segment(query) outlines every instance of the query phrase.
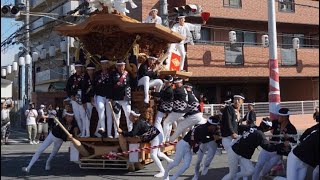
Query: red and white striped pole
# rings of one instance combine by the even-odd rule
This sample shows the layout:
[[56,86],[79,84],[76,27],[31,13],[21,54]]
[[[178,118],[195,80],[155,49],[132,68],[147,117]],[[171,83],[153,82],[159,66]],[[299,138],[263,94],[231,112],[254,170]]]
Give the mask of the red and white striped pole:
[[273,120],[277,119],[277,115],[278,111],[280,108],[280,92],[279,71],[278,65],[277,50],[277,38],[276,23],[275,4],[275,0],[268,0],[268,26],[269,42],[270,40],[269,47],[269,107],[270,119]]

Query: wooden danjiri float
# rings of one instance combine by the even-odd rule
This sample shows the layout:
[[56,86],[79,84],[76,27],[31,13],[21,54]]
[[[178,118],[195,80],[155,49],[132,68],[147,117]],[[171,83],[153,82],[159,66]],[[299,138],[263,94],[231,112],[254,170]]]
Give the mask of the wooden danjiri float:
[[[86,65],[91,61],[96,64],[96,68],[99,69],[98,57],[103,56],[107,57],[115,63],[119,59],[127,59],[126,70],[133,76],[137,76],[137,66],[133,63],[129,63],[129,56],[135,55],[139,64],[144,62],[149,55],[154,55],[161,57],[168,48],[168,44],[173,43],[179,43],[183,38],[180,34],[176,33],[164,26],[157,24],[151,24],[142,23],[123,14],[118,13],[116,10],[111,13],[108,12],[108,8],[104,7],[102,11],[97,11],[93,13],[84,21],[75,25],[65,25],[56,27],[55,30],[65,36],[73,37],[79,41],[80,47],[86,55]],[[133,168],[130,164],[129,160],[124,158],[114,158],[110,159],[102,158],[102,155],[119,151],[120,147],[117,139],[103,138],[77,138],[91,155],[84,157],[71,145],[70,150],[70,159],[79,163],[80,168],[93,169],[126,169],[133,171],[139,167]],[[143,88],[138,88],[132,91],[131,106],[138,109],[143,117],[147,120],[152,123],[156,112],[156,107],[152,96],[150,102],[146,107],[143,100],[144,96]],[[163,68],[160,72],[160,77],[169,74],[187,79],[192,74],[189,72],[181,72]],[[138,153],[140,165],[145,165],[151,163],[150,152],[147,150]],[[91,119],[91,132],[95,131],[97,121],[98,117],[93,116]],[[126,129],[126,122],[122,112],[120,123],[121,129]],[[166,153],[172,153],[175,147],[172,145],[161,149]],[[140,144],[140,148],[150,147],[149,143]]]

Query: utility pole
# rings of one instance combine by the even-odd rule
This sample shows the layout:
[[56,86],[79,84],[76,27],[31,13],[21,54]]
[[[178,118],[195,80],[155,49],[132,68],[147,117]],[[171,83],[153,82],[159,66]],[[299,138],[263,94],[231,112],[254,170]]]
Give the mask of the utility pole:
[[275,0],[268,0],[268,31],[270,43],[269,46],[269,107],[270,119],[274,121],[277,117],[278,112],[280,108],[280,92],[279,71],[278,65],[277,50],[277,36],[276,25],[275,4]]
[[[25,25],[26,31],[26,50],[27,50],[26,54],[30,54],[30,25],[29,27],[30,19],[30,0],[25,0],[26,12],[25,20],[26,26]],[[33,59],[29,65],[28,73],[27,94],[27,95],[29,103],[30,103],[32,99],[33,85],[32,71]]]
[[167,27],[169,27],[168,14],[168,5],[167,0],[160,0],[160,15],[162,19],[163,25]]
[[68,36],[66,36],[67,48],[66,58],[67,68],[67,75],[66,79],[67,79],[69,78],[71,74],[70,71],[71,73],[70,66],[70,37]]

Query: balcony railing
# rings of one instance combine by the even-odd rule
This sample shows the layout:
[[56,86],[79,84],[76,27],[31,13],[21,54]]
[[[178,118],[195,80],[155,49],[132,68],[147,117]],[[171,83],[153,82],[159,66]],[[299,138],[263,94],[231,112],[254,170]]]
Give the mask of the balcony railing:
[[[294,101],[282,102],[280,103],[280,107],[282,107],[289,108],[292,115],[303,114],[313,114],[315,110],[315,108],[319,106],[319,100],[315,100],[317,101]],[[257,102],[259,103],[255,103],[255,108],[254,106],[255,112],[257,117],[260,117],[269,116],[269,103],[267,102]],[[207,115],[214,115],[218,114],[219,111],[222,104],[206,104],[204,107],[204,114]],[[245,103],[241,106],[240,110],[241,114],[242,119],[247,112],[247,103]]]
[[51,82],[67,80],[67,67],[58,67],[56,68],[55,68],[43,71],[36,73],[36,84],[41,84]]

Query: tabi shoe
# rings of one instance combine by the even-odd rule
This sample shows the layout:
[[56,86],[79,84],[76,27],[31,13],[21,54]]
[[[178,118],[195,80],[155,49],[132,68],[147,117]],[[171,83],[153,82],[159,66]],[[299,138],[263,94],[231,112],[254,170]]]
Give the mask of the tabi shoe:
[[197,175],[193,175],[195,176],[191,179],[194,180],[198,180],[198,176]]
[[30,170],[26,167],[22,167],[22,171],[28,173],[29,173]]
[[161,172],[159,173],[153,176],[156,178],[162,178],[164,176],[164,172]]
[[49,171],[51,168],[50,164],[46,164],[45,169],[47,171]]
[[208,172],[209,167],[204,166],[203,170],[202,171],[201,175],[203,175],[203,176],[207,174]]

